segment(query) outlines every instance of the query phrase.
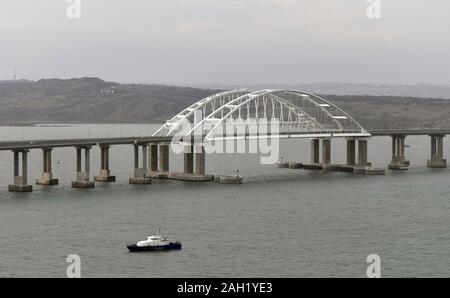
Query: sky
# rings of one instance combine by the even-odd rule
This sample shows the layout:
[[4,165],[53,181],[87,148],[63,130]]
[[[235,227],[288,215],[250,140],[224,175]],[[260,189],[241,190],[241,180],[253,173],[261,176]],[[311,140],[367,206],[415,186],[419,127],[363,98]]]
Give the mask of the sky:
[[16,69],[17,77],[36,80],[43,78],[65,78],[93,76],[112,81],[131,83],[198,84],[212,83],[231,84],[247,84],[282,83],[286,84],[328,82],[408,84],[423,83],[450,84],[450,0],[381,0],[381,18],[369,18],[367,12],[370,0],[80,0],[80,18],[68,18],[67,9],[73,7],[69,0],[0,0],[0,80],[13,78]]

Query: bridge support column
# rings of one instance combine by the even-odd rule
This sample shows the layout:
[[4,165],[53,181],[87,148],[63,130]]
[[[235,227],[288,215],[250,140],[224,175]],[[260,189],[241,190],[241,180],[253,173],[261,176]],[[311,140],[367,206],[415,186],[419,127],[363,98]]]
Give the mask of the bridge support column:
[[[20,151],[13,151],[13,153],[14,159],[13,164],[14,184],[12,184],[8,186],[8,190],[11,192],[31,192],[32,190],[32,185],[28,185],[27,176],[27,155],[29,151],[30,150],[22,150]],[[22,174],[20,177],[19,174],[19,153],[22,154]]]
[[368,141],[365,139],[359,139],[358,142],[358,166],[363,167],[369,166],[368,165]]
[[205,155],[205,151],[203,146],[196,146],[195,149],[195,174],[201,176],[205,176],[205,160],[206,156]]
[[158,171],[158,145],[156,144],[151,144],[150,147],[150,160],[149,162],[151,171]]
[[[147,165],[148,159],[148,145],[146,144],[135,144],[134,147],[134,176],[129,178],[129,183],[132,184],[149,184],[153,183],[151,178],[147,176],[148,169]],[[142,148],[142,167],[139,167],[139,149],[140,145]]]
[[393,135],[392,138],[392,158],[391,162],[388,167],[389,169],[394,170],[407,170],[409,166],[409,161],[405,161],[405,141],[406,135]]
[[[72,181],[72,187],[75,188],[94,188],[95,186],[95,182],[91,181],[90,180],[90,153],[91,147],[89,146],[85,146],[87,147],[77,147],[76,150],[76,166],[77,174],[76,181]],[[81,168],[82,162],[82,151],[83,149],[85,154],[84,158],[85,164],[85,168],[83,172],[82,170],[82,166]]]
[[356,164],[356,140],[354,139],[347,139],[347,166],[355,166]]
[[427,166],[431,168],[445,168],[447,167],[447,163],[446,159],[443,158],[443,143],[444,135],[430,135],[431,139],[431,154],[430,158],[427,162]]
[[44,148],[42,149],[43,155],[43,172],[41,178],[40,178],[36,180],[36,184],[41,185],[57,185],[59,182],[59,180],[53,178],[52,169],[52,148]]
[[158,145],[156,144],[151,144],[149,145],[148,164],[147,177],[154,178],[159,178],[160,173],[158,171]]
[[320,143],[319,139],[312,139],[311,142],[311,163],[313,164],[317,164],[321,161],[319,161],[320,149]]
[[192,174],[194,170],[194,147],[191,145],[185,145],[184,148],[184,173],[187,174]]
[[93,180],[100,182],[115,182],[116,180],[116,176],[111,176],[109,165],[109,152],[110,146],[108,145],[100,145],[100,156],[101,166],[99,175],[95,176]]
[[159,176],[160,178],[167,179],[169,176],[169,145],[167,144],[163,144],[159,145],[159,150],[160,160],[159,158],[160,163],[159,168],[160,166],[160,172],[161,172]]
[[331,140],[329,139],[323,139],[322,142],[322,164],[330,164],[331,162]]

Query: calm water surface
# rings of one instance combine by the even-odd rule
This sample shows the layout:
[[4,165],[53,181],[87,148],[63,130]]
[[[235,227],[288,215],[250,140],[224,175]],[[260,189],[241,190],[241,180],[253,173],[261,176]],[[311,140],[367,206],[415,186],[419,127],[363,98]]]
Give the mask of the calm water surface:
[[[75,254],[81,255],[82,277],[365,277],[367,265],[366,258],[369,254],[381,255],[383,277],[450,277],[450,169],[429,169],[425,167],[429,152],[429,139],[425,137],[407,137],[407,157],[412,163],[408,172],[388,172],[386,176],[362,176],[343,173],[324,173],[278,168],[271,165],[260,165],[260,156],[247,154],[216,154],[207,156],[207,172],[213,174],[233,174],[237,168],[245,178],[244,185],[222,185],[215,183],[195,184],[162,180],[146,186],[129,185],[127,179],[133,173],[132,146],[113,146],[110,153],[110,166],[113,175],[117,175],[118,182],[109,184],[97,184],[93,190],[70,189],[70,183],[75,175],[75,149],[55,149],[53,153],[53,172],[61,184],[53,187],[34,186],[34,192],[28,194],[8,193],[7,186],[12,180],[12,152],[0,152],[0,277],[65,277],[67,255]],[[76,125],[65,127],[0,127],[0,140],[78,137],[148,135],[156,129],[156,125]],[[133,254],[127,252],[126,245],[145,238],[159,224],[166,235],[183,243],[182,251]],[[281,142],[281,154],[287,161],[309,161],[309,140],[290,140]],[[386,167],[390,157],[390,138],[373,138],[369,143],[369,157],[375,166]],[[36,179],[42,170],[42,155],[40,150],[32,150],[29,157],[29,181]],[[345,143],[333,140],[333,162],[345,162]],[[92,153],[91,173],[98,174],[100,152],[95,148]],[[182,157],[171,153],[171,170],[182,171]],[[445,146],[448,157],[450,144],[446,142]]]

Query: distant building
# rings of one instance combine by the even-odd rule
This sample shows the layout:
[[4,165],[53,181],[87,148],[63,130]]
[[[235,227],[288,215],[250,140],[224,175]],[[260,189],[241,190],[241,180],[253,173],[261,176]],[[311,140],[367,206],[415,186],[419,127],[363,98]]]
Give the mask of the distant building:
[[101,93],[104,94],[114,94],[118,92],[118,89],[114,86],[110,86],[112,87],[107,87],[100,90]]

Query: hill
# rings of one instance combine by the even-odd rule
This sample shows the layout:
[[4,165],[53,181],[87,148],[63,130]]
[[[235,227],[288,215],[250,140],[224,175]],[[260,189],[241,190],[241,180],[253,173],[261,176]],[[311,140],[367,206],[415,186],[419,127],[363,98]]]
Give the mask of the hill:
[[9,124],[57,123],[155,123],[164,121],[176,112],[182,109],[187,105],[207,96],[220,91],[214,90],[158,85],[122,84],[107,82],[97,78],[63,79],[45,79],[35,82],[27,81],[13,82],[15,81],[0,82],[0,121],[2,125]]
[[[220,92],[220,90],[145,84],[120,84],[113,82],[107,82],[97,78],[90,78],[86,77],[75,79],[45,79],[37,81],[6,81],[0,82],[0,125],[27,125],[39,123],[161,123],[192,103],[209,95]],[[368,128],[450,128],[450,101],[446,99],[440,99],[392,96],[332,95],[326,95],[325,97],[344,109]]]

